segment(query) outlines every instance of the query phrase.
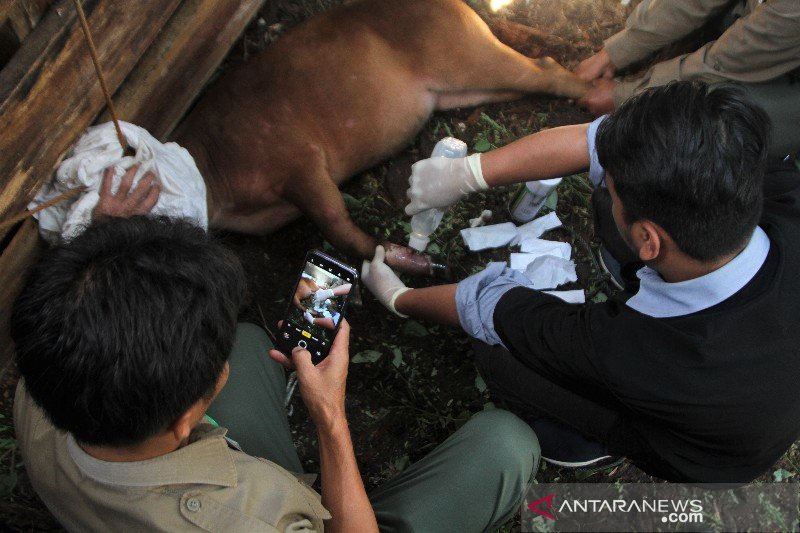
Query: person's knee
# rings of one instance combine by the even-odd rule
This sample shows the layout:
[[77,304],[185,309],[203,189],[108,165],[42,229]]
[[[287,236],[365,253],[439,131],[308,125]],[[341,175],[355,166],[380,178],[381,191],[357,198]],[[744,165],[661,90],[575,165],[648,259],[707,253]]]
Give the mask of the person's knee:
[[498,469],[505,473],[520,473],[523,483],[533,477],[537,469],[541,453],[537,437],[529,425],[510,412],[499,409],[493,409],[480,412],[472,418],[469,423],[473,425],[472,429],[480,443],[478,448],[491,455],[492,460]]

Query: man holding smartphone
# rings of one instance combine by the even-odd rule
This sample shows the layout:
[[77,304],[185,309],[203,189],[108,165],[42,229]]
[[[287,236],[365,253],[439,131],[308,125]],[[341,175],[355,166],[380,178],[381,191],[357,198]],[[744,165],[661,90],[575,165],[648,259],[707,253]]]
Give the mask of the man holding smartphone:
[[[345,415],[345,394],[348,363],[349,324],[343,320],[328,357],[315,367],[308,351],[297,348],[290,355],[274,351],[263,329],[236,321],[244,290],[243,270],[231,253],[211,241],[205,232],[185,221],[138,216],[95,223],[73,240],[48,250],[33,269],[12,313],[12,331],[21,378],[15,397],[13,423],[31,484],[56,518],[70,531],[147,530],[184,531],[378,531],[481,531],[498,526],[518,510],[523,492],[538,464],[536,435],[519,419],[504,410],[480,412],[429,455],[368,496],[360,476]],[[285,376],[277,361],[298,371],[301,395],[317,428],[322,479],[322,498],[301,481],[303,475],[284,410]]]
[[544,130],[472,160],[450,160],[445,167],[424,160],[414,165],[407,213],[450,205],[480,183],[482,187],[572,174],[587,169],[595,187],[607,186],[611,201],[599,218],[613,221],[610,227],[596,229],[607,245],[613,237],[646,266],[638,270],[639,291],[627,299],[575,306],[533,289],[525,276],[497,262],[457,284],[409,290],[383,262],[383,249],[363,268],[362,281],[384,305],[402,316],[410,315],[459,326],[476,339],[477,364],[493,395],[530,420],[540,441],[543,459],[563,465],[583,466],[623,454],[647,472],[672,481],[742,483],[752,480],[772,466],[800,435],[800,397],[797,393],[800,298],[800,207],[800,173],[792,166],[765,174],[770,121],[740,87],[708,86],[699,82],[677,82],[645,91],[625,102],[615,113],[588,124]]

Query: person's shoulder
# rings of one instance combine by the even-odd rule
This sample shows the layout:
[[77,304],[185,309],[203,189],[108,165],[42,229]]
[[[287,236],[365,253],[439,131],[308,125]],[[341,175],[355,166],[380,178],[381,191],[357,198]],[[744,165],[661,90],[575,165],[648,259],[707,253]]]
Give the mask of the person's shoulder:
[[46,449],[41,446],[44,440],[52,441],[59,437],[64,438],[63,432],[58,432],[48,419],[44,412],[36,403],[27,390],[24,379],[20,378],[16,388],[13,407],[13,415],[15,431],[19,446],[23,453],[30,455],[42,453]]
[[220,488],[207,495],[221,505],[237,507],[246,515],[257,516],[281,530],[290,524],[304,520],[309,520],[314,529],[322,529],[322,520],[331,517],[321,502],[321,496],[296,475],[269,460],[252,456],[237,450],[229,449],[236,471],[236,486]]

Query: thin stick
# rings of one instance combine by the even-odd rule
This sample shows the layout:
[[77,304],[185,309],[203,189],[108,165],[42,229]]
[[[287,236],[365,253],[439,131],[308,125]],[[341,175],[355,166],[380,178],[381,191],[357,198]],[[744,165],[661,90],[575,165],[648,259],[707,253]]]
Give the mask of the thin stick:
[[80,186],[67,191],[41,204],[34,209],[25,211],[0,223],[0,231],[4,230],[20,221],[25,219],[30,216],[55,205],[61,202],[69,199],[86,190],[86,186]]
[[79,0],[73,0],[89,49],[96,73],[110,114],[115,127],[118,139],[125,153],[129,153],[131,150],[121,129],[113,102],[100,66],[97,52],[88,24],[83,8]]

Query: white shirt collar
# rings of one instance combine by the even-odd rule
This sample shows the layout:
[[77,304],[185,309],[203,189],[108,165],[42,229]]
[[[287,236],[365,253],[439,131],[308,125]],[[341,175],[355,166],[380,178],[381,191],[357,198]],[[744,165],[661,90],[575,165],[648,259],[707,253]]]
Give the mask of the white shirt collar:
[[765,262],[770,248],[770,240],[764,231],[757,226],[749,243],[735,258],[720,268],[703,276],[682,282],[671,283],[664,281],[658,272],[648,267],[644,267],[637,272],[640,282],[639,292],[626,302],[629,307],[644,314],[657,318],[683,316],[704,310],[720,303],[733,295],[746,285],[756,274]]

